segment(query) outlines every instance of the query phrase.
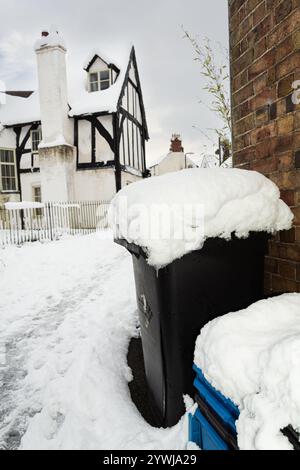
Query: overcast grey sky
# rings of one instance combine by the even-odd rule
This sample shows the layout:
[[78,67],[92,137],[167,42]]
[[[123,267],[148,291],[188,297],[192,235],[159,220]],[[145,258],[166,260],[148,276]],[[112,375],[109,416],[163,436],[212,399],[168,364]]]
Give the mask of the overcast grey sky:
[[[216,48],[218,42],[227,47],[228,37],[227,0],[88,0],[24,0],[0,0],[1,8],[0,52],[0,79],[5,80],[7,88],[31,89],[36,86],[36,71],[33,44],[43,28],[55,23],[66,40],[70,62],[81,67],[83,51],[98,49],[107,57],[106,49],[122,48],[129,43],[135,44],[150,134],[150,140],[147,149],[149,163],[168,151],[170,136],[174,131],[182,134],[185,151],[199,154],[204,151],[211,152],[211,145],[193,125],[204,130],[218,126],[218,120],[203,105],[199,104],[199,100],[207,101],[206,94],[202,90],[203,82],[199,73],[199,64],[193,60],[193,51],[188,41],[183,39],[182,25],[193,34],[203,38],[207,36],[216,43]],[[217,52],[221,61],[225,59]]]

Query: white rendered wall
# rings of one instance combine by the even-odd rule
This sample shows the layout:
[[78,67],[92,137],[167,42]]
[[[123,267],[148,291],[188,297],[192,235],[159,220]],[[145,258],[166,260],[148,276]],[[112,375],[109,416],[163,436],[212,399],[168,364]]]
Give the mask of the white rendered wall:
[[76,171],[75,176],[75,200],[81,201],[88,200],[92,201],[103,200],[111,200],[116,193],[115,170],[111,168],[103,169],[96,169],[82,170]]
[[41,179],[42,197],[43,201],[61,201],[65,202],[74,200],[74,180],[76,165],[74,148],[67,146],[59,146],[57,147],[40,149],[39,154],[40,171]]
[[14,150],[16,149],[16,135],[12,128],[3,128],[1,132],[0,130],[0,148],[2,148]]
[[68,117],[69,108],[68,107],[67,85],[66,64],[65,58],[66,50],[61,46],[48,46],[40,48],[36,51],[37,55],[39,86],[39,91],[43,137],[43,145],[53,145],[59,141],[60,145],[65,142],[71,144],[72,142],[72,130],[70,121]]
[[34,173],[25,173],[21,174],[22,199],[24,201],[32,201],[34,200],[33,195],[33,187],[37,186],[41,186],[41,177],[40,173],[36,172]]
[[186,168],[193,168],[197,166],[187,157],[185,157],[185,154],[181,152],[170,152],[159,164],[151,168],[151,172],[152,176],[157,176],[168,173],[173,172],[179,171]]
[[[92,140],[91,135],[91,123],[86,120],[78,120],[78,141],[79,163],[91,163]],[[114,153],[111,149],[105,138],[101,136],[101,135],[96,128],[95,132],[96,142],[96,162],[105,162],[109,161],[114,160]],[[113,136],[112,120],[112,116],[102,116],[98,118],[99,122],[104,126],[111,136]]]
[[121,186],[122,188],[125,186],[130,184],[141,180],[142,178],[141,176],[137,176],[123,171],[121,173]]

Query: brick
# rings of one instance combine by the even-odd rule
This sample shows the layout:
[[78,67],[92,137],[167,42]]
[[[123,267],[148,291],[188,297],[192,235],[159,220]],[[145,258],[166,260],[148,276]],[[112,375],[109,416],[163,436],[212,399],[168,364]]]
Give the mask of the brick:
[[281,293],[297,292],[298,287],[298,283],[295,281],[287,279],[285,279],[279,276],[273,275],[272,278],[272,292],[280,294]]
[[260,127],[251,132],[251,142],[253,145],[257,143],[265,140],[270,137],[274,137],[276,134],[277,129],[276,122],[272,122],[268,124]]
[[253,79],[259,75],[264,72],[273,65],[275,64],[275,60],[276,56],[275,53],[275,49],[272,49],[272,50],[263,55],[263,56],[256,61],[250,66],[248,71],[250,80]]
[[273,31],[271,31],[267,38],[268,42],[268,47],[270,48],[280,43],[282,39],[288,36],[292,33],[296,31],[300,26],[300,10],[298,7],[293,13],[290,17],[281,22]]
[[300,265],[298,264],[297,263],[296,270],[296,281],[299,282],[300,282]]
[[265,140],[265,141],[258,143],[255,147],[255,151],[256,159],[266,158],[272,156],[274,152],[274,147],[275,149],[277,139],[276,138],[270,138]]
[[265,271],[269,273],[277,274],[278,272],[278,261],[275,259],[268,256],[266,256],[265,259]]
[[297,31],[293,34],[292,39],[293,43],[293,47],[295,50],[300,49],[300,31]]
[[296,225],[300,225],[300,207],[294,207],[296,208],[292,208],[292,211],[294,215],[294,224]]
[[267,12],[266,6],[265,2],[261,2],[254,11],[253,14],[253,24],[254,28],[258,23],[260,23],[262,19],[266,16]]
[[294,69],[300,67],[300,51],[295,51],[295,52],[291,54],[278,64],[276,66],[276,76],[277,80],[278,80],[292,72]]
[[233,129],[233,133],[234,131],[235,135],[240,135],[245,133],[249,131],[254,128],[255,124],[255,119],[253,114],[251,114],[234,124]]
[[257,127],[265,124],[269,122],[270,116],[270,108],[267,104],[267,106],[265,106],[256,111],[255,116],[255,123]]
[[287,105],[285,97],[284,99],[282,99],[278,100],[276,104],[277,104],[277,116],[279,117],[285,115],[287,111]]
[[283,0],[275,10],[275,20],[276,24],[279,23],[285,19],[291,12],[293,8],[292,1],[293,0]]
[[286,115],[288,116],[284,116],[278,119],[277,123],[278,133],[278,135],[291,133],[294,129],[294,116],[292,115]]
[[273,103],[269,106],[270,110],[269,115],[270,120],[273,120],[277,118],[277,103],[275,103],[277,102]]
[[288,230],[287,230],[280,232],[279,236],[280,242],[285,243],[293,243],[295,240],[295,228],[293,227],[292,229]]
[[291,262],[285,261],[279,261],[278,264],[278,271],[279,275],[286,279],[292,280],[296,280],[296,264]]
[[239,152],[236,152],[235,155],[235,163],[238,164],[243,164],[247,163],[251,161],[255,158],[255,152],[253,148],[249,147]]
[[265,159],[264,159],[250,163],[250,169],[253,170],[257,171],[265,175],[269,175],[277,170],[278,161],[276,157],[274,155],[273,157]]
[[233,90],[239,90],[245,86],[248,82],[248,70],[245,70],[235,76],[233,74],[232,84]]
[[254,52],[253,49],[250,49],[248,50],[236,60],[232,63],[232,71],[233,75],[237,75],[236,74],[241,72],[242,71],[246,68],[248,68],[249,63],[252,63],[253,59]]
[[236,106],[246,100],[253,96],[254,92],[253,83],[250,83],[235,93],[233,95],[233,106]]
[[267,294],[271,294],[272,292],[271,287],[272,285],[271,274],[266,272],[264,274],[264,292]]
[[255,35],[255,41],[259,41],[262,37],[266,36],[271,29],[271,28],[273,24],[273,16],[274,15],[270,14],[265,18],[256,26],[255,26],[253,30]]
[[295,167],[296,169],[300,169],[300,150],[296,150],[294,155],[294,159]]
[[249,101],[245,101],[240,105],[235,108],[232,113],[233,122],[236,122],[245,117],[252,112],[250,107],[250,103]]
[[294,161],[293,154],[290,150],[290,152],[283,153],[278,155],[277,157],[278,161],[278,170],[281,171],[287,171],[292,169],[294,165]]
[[291,149],[293,145],[293,137],[290,133],[290,135],[282,135],[277,137],[276,139],[276,143],[274,149],[275,153],[279,153],[284,152]]
[[270,104],[276,100],[276,89],[274,88],[271,89],[267,88],[253,97],[251,100],[251,109],[254,111],[266,105]]
[[286,171],[280,172],[276,175],[276,179],[272,180],[277,184],[280,189],[284,190],[288,190],[299,189],[300,187],[300,183],[299,172],[295,170],[296,171],[292,170],[290,171]]
[[253,56],[254,60],[258,59],[261,56],[267,51],[267,41],[265,37],[264,37],[257,42],[254,41],[254,35],[253,37]]
[[300,111],[296,111],[294,117],[294,128],[295,130],[300,129]]
[[287,56],[295,49],[296,49],[295,45],[295,41],[291,35],[286,38],[277,46],[276,51],[276,61],[277,63],[284,59]]
[[250,135],[250,133],[239,136],[233,136],[233,148],[235,152],[237,152],[246,148],[250,146],[251,142]]
[[286,96],[293,92],[292,84],[294,80],[294,75],[293,73],[278,82],[278,87],[277,94],[279,98],[285,97]]
[[258,94],[267,88],[268,84],[268,72],[265,72],[265,73],[261,75],[253,81],[253,86],[255,95],[256,94]]
[[281,191],[281,199],[290,207],[295,205],[295,191],[289,190],[284,190],[286,191]]

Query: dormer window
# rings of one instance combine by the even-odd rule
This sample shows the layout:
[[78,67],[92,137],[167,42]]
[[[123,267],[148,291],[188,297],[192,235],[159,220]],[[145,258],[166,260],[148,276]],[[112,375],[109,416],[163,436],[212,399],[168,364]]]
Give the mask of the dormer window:
[[104,90],[110,87],[110,73],[109,69],[97,72],[92,72],[89,74],[90,80],[90,90],[91,92],[95,92],[100,90]]

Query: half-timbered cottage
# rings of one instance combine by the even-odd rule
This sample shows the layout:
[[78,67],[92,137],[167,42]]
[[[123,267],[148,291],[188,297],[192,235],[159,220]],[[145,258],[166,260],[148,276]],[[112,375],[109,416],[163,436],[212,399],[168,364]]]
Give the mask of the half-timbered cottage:
[[124,186],[148,175],[145,160],[145,141],[149,139],[141,87],[134,47],[128,52],[127,58],[120,63],[103,57],[100,53],[93,52],[76,76],[67,81],[66,58],[66,45],[56,30],[43,32],[35,47],[37,58],[39,89],[35,92],[2,91],[0,103],[0,202],[15,201],[63,201],[111,199],[116,192]]

